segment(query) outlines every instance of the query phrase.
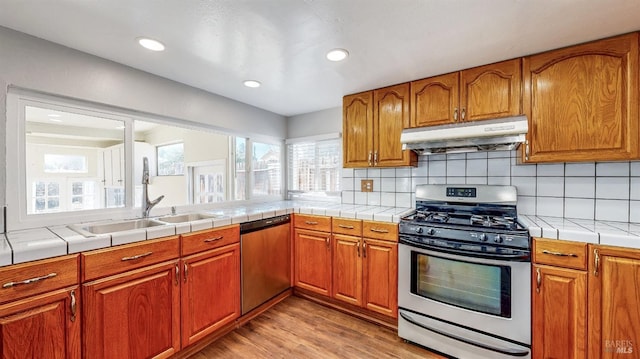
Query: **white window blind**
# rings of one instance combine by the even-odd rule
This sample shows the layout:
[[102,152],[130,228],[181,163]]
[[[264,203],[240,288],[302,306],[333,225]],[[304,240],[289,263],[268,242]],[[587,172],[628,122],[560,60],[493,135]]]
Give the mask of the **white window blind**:
[[291,143],[287,145],[288,169],[288,184],[289,198],[314,197],[324,197],[328,199],[335,199],[340,197],[341,160],[341,142],[339,138],[316,141],[306,141]]

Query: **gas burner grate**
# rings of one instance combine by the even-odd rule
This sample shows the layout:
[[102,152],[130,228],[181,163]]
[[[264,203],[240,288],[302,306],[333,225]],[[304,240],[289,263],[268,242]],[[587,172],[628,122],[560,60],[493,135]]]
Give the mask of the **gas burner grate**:
[[445,223],[449,221],[450,217],[449,213],[443,212],[418,211],[415,216],[415,218],[422,221],[438,223]]
[[470,225],[475,226],[480,226],[493,228],[510,229],[515,229],[516,225],[515,219],[511,217],[500,217],[485,215],[471,215],[470,220]]

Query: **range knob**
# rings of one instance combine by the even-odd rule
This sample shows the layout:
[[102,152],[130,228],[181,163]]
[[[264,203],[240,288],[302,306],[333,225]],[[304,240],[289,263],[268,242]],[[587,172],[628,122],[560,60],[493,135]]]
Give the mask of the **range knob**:
[[426,233],[431,236],[435,234],[435,230],[432,228],[428,228]]
[[419,234],[423,233],[423,228],[421,227],[417,227],[415,230],[415,232]]
[[495,234],[494,241],[496,243],[501,243],[503,242],[503,238],[498,233],[496,236]]
[[487,241],[487,239],[488,239],[486,234],[485,233],[481,233],[479,236],[480,241],[485,242],[483,241]]

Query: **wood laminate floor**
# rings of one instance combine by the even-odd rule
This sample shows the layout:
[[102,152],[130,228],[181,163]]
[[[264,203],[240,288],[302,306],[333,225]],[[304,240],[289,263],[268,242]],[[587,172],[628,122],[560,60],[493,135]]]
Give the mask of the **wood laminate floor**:
[[443,358],[416,346],[405,343],[398,337],[396,332],[298,297],[293,296],[286,299],[244,326],[228,334],[192,356],[191,359],[234,358],[315,358],[319,359],[342,358],[396,358],[409,359],[414,358],[439,359]]

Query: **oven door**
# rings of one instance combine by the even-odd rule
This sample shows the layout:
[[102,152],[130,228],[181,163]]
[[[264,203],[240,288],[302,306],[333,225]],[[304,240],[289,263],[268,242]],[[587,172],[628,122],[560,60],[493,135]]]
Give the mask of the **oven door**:
[[[436,322],[444,324],[438,331],[447,333],[446,327],[455,328],[456,333],[452,337],[468,337],[470,342],[478,341],[471,337],[503,338],[507,341],[530,346],[531,342],[530,277],[531,265],[529,261],[515,261],[504,259],[486,258],[441,252],[441,251],[400,243],[399,247],[398,290],[398,304],[401,310],[400,321],[417,322],[416,326],[427,327]],[[480,340],[485,343],[491,340]]]

